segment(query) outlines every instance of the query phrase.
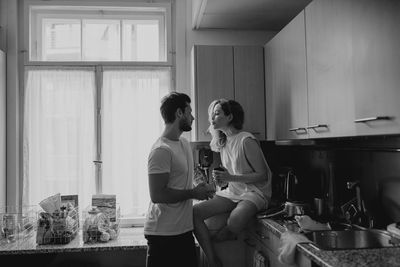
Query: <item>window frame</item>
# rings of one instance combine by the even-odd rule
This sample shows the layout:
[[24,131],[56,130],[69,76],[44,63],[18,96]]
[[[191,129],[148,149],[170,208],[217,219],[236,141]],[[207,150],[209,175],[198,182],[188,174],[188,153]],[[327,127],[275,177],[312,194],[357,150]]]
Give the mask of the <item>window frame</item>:
[[[106,2],[86,2],[84,3],[76,1],[58,1],[46,3],[46,2],[34,0],[29,0],[24,3],[24,44],[25,48],[24,65],[27,66],[33,65],[58,66],[96,66],[100,65],[105,66],[168,66],[173,67],[173,55],[172,40],[171,3],[162,3],[158,2],[146,3]],[[64,6],[69,7],[100,7],[121,9],[126,8],[149,10],[150,9],[161,9],[165,10],[165,32],[160,31],[160,44],[164,39],[166,43],[165,50],[165,61],[39,61],[30,59],[31,47],[31,40],[33,33],[31,30],[30,22],[32,21],[37,24],[35,20],[47,18],[60,18],[54,15],[57,12],[52,12],[53,15],[37,15],[37,17],[31,17],[31,8],[44,7],[46,6],[60,8]],[[140,10],[135,12],[137,13],[132,14],[133,11],[129,12],[130,14],[126,16],[122,15],[124,11],[117,10],[115,14],[107,14],[102,18],[113,19],[124,19],[128,21],[139,17]],[[38,27],[34,27],[36,44],[34,50],[36,57],[39,45],[41,41],[41,31]],[[85,14],[85,16],[89,13],[77,14],[70,14],[70,10],[64,12],[65,18],[72,19],[79,19]],[[90,14],[84,19],[96,19],[101,18],[97,15]],[[155,13],[153,14],[155,19],[159,20]]]
[[[96,142],[97,151],[95,161],[101,161],[101,120],[101,90],[103,75],[103,67],[114,67],[118,68],[122,67],[139,68],[168,68],[171,75],[171,91],[174,91],[175,81],[175,59],[174,61],[175,54],[172,39],[171,2],[155,2],[147,3],[110,1],[98,2],[93,2],[67,1],[53,1],[49,2],[34,0],[25,0],[23,9],[24,17],[23,28],[24,44],[25,50],[21,51],[24,53],[23,65],[24,65],[23,71],[27,67],[43,66],[46,67],[66,67],[70,66],[79,67],[93,67],[95,72],[96,92],[95,98],[96,108],[95,112]],[[82,7],[86,6],[91,7],[102,6],[106,7],[133,8],[161,8],[165,9],[165,32],[166,38],[162,39],[166,41],[165,61],[143,62],[145,61],[38,61],[30,60],[31,39],[30,22],[30,8],[38,6],[54,6],[58,7],[67,6]],[[145,217],[122,217],[120,223],[121,227],[128,227],[143,226]],[[101,168],[96,167],[96,192],[101,188]],[[131,18],[124,17],[128,22]],[[75,19],[72,15],[70,19]]]

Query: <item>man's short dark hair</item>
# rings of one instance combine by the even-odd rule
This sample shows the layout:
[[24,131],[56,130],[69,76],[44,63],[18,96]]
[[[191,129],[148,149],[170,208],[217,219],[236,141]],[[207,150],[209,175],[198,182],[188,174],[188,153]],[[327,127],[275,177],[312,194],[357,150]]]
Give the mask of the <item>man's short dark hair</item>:
[[175,120],[175,112],[179,109],[181,109],[184,113],[187,106],[187,105],[191,103],[191,100],[189,96],[183,93],[174,92],[170,93],[161,100],[161,104],[160,111],[165,123],[173,123]]

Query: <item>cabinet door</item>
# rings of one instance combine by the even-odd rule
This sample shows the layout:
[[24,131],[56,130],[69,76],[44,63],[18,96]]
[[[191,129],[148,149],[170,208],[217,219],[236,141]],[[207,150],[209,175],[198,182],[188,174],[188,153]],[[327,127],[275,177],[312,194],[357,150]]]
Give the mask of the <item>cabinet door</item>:
[[4,52],[0,50],[0,206],[2,207],[6,206],[6,56]]
[[265,63],[267,119],[267,140],[303,139],[309,137],[305,128],[308,124],[307,93],[306,69],[304,10],[299,15],[294,18],[290,23],[269,42],[265,46]]
[[265,139],[265,101],[264,78],[263,47],[253,46],[236,46],[234,49],[234,85],[235,89],[234,92],[235,100],[241,104],[245,112],[245,117],[244,130],[248,131],[254,134],[258,139],[263,140]]
[[195,71],[194,75],[195,91],[195,128],[195,141],[211,141],[211,136],[207,131],[209,126],[208,117],[208,106],[213,100],[221,98],[234,99],[233,57],[233,48],[230,46],[194,46],[194,67]]
[[345,0],[315,0],[305,8],[306,26],[307,62],[308,96],[309,116],[309,133],[311,138],[327,137],[350,136],[355,135],[354,114],[353,65],[352,67],[353,49],[353,45],[352,18],[351,14],[352,6],[351,1]]
[[364,121],[356,123],[357,135],[400,134],[400,54],[399,50],[400,46],[400,1],[391,0],[379,1],[357,1],[353,0],[354,11],[352,15],[354,19],[353,27],[355,48],[354,53],[355,100],[356,120]]

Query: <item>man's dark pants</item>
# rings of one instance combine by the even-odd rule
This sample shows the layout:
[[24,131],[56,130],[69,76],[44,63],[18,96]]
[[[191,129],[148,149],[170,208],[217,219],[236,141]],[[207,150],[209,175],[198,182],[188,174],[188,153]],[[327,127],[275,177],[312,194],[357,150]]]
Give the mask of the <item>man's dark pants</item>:
[[149,235],[145,235],[148,245],[146,263],[146,267],[164,267],[168,266],[179,267],[198,267],[197,260],[196,249],[193,235],[192,231],[186,233],[178,235],[171,236]]

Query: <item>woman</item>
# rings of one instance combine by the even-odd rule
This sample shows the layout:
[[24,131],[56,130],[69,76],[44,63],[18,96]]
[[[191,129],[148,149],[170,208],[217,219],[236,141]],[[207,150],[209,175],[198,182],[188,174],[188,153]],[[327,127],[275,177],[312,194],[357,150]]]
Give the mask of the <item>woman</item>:
[[233,100],[220,99],[212,102],[208,109],[210,124],[209,130],[213,136],[210,145],[212,150],[220,153],[223,170],[213,170],[212,175],[216,183],[220,185],[228,182],[228,187],[224,190],[218,191],[213,199],[202,202],[194,206],[194,228],[196,237],[208,259],[211,266],[222,266],[221,262],[214,251],[209,232],[204,220],[218,214],[230,212],[226,225],[212,238],[215,242],[233,239],[243,229],[251,218],[260,210],[266,209],[271,196],[271,172],[256,138],[250,133],[242,131],[244,120],[244,113],[243,109],[239,103]]

